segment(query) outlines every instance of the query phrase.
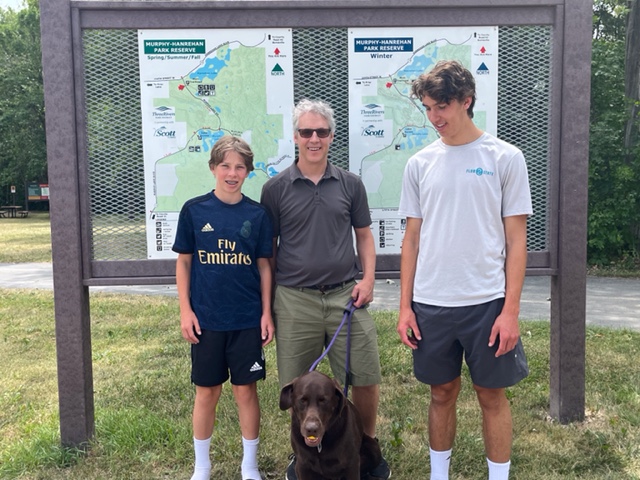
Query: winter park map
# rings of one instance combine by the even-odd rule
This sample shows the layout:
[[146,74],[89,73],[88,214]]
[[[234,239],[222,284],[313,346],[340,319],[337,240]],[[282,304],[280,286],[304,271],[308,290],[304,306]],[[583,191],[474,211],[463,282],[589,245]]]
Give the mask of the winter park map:
[[410,98],[411,84],[418,76],[434,66],[439,60],[457,59],[475,75],[477,94],[474,121],[480,128],[495,135],[497,130],[497,83],[498,27],[424,27],[426,28],[350,29],[349,34],[349,132],[350,170],[360,175],[366,187],[373,220],[372,228],[378,254],[399,254],[404,228],[403,221],[397,216],[403,171],[408,158],[438,138],[427,118],[425,111],[419,100]]

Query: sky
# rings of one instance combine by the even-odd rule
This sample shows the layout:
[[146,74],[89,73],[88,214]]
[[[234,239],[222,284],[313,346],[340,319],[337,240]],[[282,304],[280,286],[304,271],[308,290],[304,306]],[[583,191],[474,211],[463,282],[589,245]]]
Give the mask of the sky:
[[4,8],[8,8],[9,7],[15,10],[19,10],[22,6],[22,0],[0,0],[0,7]]

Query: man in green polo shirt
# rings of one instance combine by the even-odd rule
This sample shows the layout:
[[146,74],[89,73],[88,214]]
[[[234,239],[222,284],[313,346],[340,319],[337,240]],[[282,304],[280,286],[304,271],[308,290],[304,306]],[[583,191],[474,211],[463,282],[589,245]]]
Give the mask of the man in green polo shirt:
[[[341,322],[347,304],[351,298],[358,309],[353,314],[351,333],[350,382],[353,386],[352,399],[362,417],[365,433],[375,438],[381,376],[375,324],[365,308],[373,298],[376,253],[373,236],[370,229],[371,220],[365,188],[359,176],[332,165],[328,160],[329,147],[334,138],[335,124],[332,108],[326,102],[304,99],[297,104],[293,113],[294,140],[298,147],[298,157],[294,164],[264,184],[261,201],[273,219],[276,252],[272,260],[276,285],[274,304],[279,382],[283,386],[306,371],[321,354]],[[343,329],[327,355],[335,378],[342,381],[346,374],[346,329]],[[390,470],[385,460],[366,477],[373,480],[390,478]],[[286,480],[295,480],[295,457],[287,469]],[[356,248],[363,276],[359,283],[353,279],[361,271],[356,262]]]

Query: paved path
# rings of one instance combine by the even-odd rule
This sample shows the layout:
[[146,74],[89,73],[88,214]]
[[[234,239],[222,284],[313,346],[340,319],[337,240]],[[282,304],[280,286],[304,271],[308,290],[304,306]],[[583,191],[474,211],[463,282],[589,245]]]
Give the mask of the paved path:
[[[632,329],[640,331],[640,279],[632,279],[593,277],[587,277],[587,297],[586,316],[587,324]],[[51,263],[26,263],[24,264],[0,264],[0,288],[20,288],[53,289]],[[550,277],[526,276],[522,297],[520,318],[525,319],[538,320],[550,318]],[[376,280],[375,297],[370,308],[380,310],[397,310],[399,301],[399,279]],[[125,286],[91,287],[91,292],[103,291],[134,294],[163,295],[177,295],[175,285],[156,285],[154,286]]]

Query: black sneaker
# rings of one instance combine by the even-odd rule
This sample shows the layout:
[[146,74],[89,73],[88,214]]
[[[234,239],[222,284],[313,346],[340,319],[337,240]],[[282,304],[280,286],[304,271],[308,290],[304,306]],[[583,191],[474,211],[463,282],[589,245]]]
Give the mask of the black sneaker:
[[378,466],[377,466],[362,477],[362,480],[388,480],[391,476],[391,472],[388,463],[383,457],[382,459]]
[[295,470],[296,462],[296,458],[294,453],[289,456],[290,462],[286,470],[285,476],[285,480],[298,480],[298,478]]
[[[387,462],[384,458],[383,458],[378,466],[373,469],[362,477],[362,480],[388,480],[391,476],[391,472]],[[285,474],[285,480],[299,480],[295,471],[296,459],[294,454],[289,455],[290,461]]]

